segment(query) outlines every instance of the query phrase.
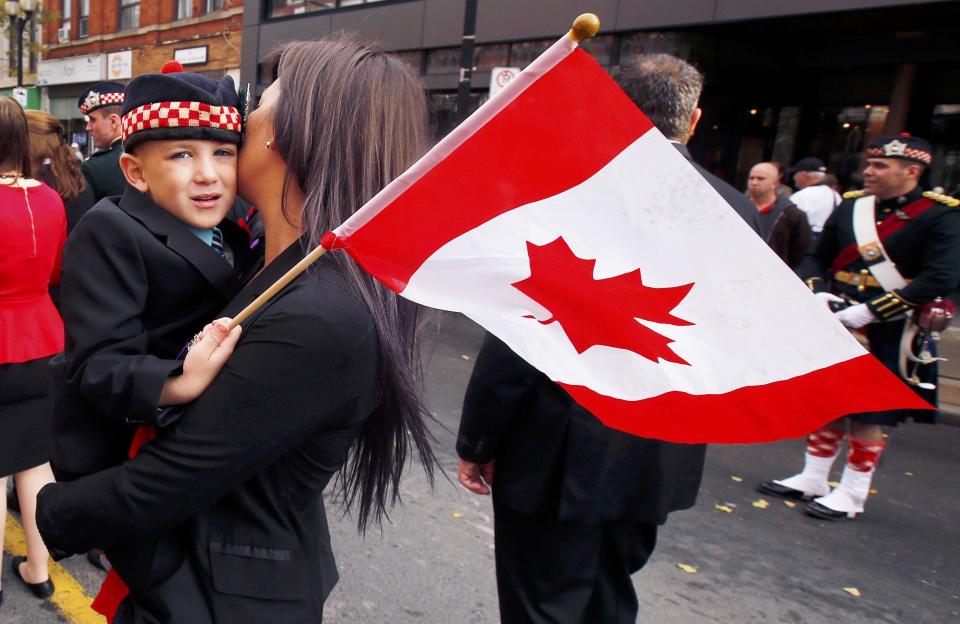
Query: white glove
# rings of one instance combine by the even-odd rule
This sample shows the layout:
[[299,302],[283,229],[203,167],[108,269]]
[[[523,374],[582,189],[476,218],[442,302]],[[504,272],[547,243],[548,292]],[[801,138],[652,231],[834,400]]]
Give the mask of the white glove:
[[825,292],[819,292],[814,294],[818,301],[820,301],[829,311],[829,303],[843,303],[846,301],[840,297],[824,291]]
[[861,303],[836,312],[837,319],[845,326],[851,329],[858,329],[868,324],[877,320],[866,304]]

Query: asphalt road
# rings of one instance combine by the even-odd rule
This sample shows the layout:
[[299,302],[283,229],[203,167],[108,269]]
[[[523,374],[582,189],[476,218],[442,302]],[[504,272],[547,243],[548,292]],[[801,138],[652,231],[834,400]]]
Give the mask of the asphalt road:
[[[960,427],[907,425],[894,432],[874,485],[878,492],[868,503],[867,513],[858,520],[832,524],[814,520],[770,497],[766,509],[753,506],[762,497],[752,489],[758,480],[789,475],[800,468],[802,445],[792,440],[763,446],[711,446],[698,506],[675,514],[661,531],[658,547],[647,567],[635,577],[643,624],[681,624],[705,622],[771,623],[932,624],[960,622],[960,506],[956,482],[960,473]],[[328,500],[332,536],[342,579],[327,602],[325,623],[482,623],[498,621],[493,564],[493,532],[489,499],[470,495],[441,477],[432,490],[418,466],[412,466],[404,480],[403,505],[393,511],[390,522],[360,538],[351,519],[337,514],[335,501]],[[437,450],[450,479],[454,479],[453,441],[463,392],[482,333],[462,316],[444,314],[425,342],[429,401],[437,419]],[[34,624],[66,621],[51,604],[31,598],[4,569],[2,624]],[[77,557],[65,567],[92,593],[101,575]],[[695,575],[681,570],[677,564],[695,567]],[[715,509],[718,504],[733,510],[728,513]],[[859,598],[843,589],[857,589]]]

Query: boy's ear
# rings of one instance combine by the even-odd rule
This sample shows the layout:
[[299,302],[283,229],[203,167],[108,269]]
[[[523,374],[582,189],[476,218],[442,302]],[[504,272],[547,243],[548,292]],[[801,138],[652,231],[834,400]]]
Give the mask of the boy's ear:
[[125,153],[120,156],[119,164],[124,176],[129,184],[142,193],[146,193],[149,189],[147,182],[145,178],[142,164],[140,160],[136,155],[129,153]]

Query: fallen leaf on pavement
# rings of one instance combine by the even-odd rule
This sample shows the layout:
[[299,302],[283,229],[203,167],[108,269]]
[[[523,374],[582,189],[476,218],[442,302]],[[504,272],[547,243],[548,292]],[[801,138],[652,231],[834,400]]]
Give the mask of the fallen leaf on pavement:
[[829,481],[828,484],[829,486],[834,488],[839,487],[840,483],[836,481]]
[[878,490],[874,489],[870,489],[869,493],[872,495],[874,495],[878,494]]
[[734,509],[727,505],[721,504],[716,504],[715,503],[714,508],[720,511],[727,513],[732,513]]
[[455,512],[452,515],[454,520],[455,519],[459,519],[463,517],[463,514],[459,512]]
[[758,499],[752,503],[753,507],[761,509],[765,509],[769,507],[770,503],[764,499]]
[[913,477],[915,476],[913,472],[908,472],[910,471],[903,473],[908,477]]
[[698,568],[687,564],[682,563],[678,563],[677,566],[680,570],[690,574],[698,574]]
[[735,475],[730,477],[732,481],[739,482],[737,483],[743,482],[743,478]]
[[855,597],[860,597],[861,593],[858,588],[854,587],[844,587],[842,591],[846,592]]
[[788,501],[783,501],[786,506],[790,508],[794,508],[796,507],[796,503],[793,501],[786,500]]
[[466,355],[461,355],[462,359],[467,360],[467,361],[471,360],[470,356]]

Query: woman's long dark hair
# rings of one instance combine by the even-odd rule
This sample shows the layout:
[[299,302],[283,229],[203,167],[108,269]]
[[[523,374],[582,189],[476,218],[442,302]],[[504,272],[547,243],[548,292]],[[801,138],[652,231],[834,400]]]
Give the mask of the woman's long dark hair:
[[31,110],[26,112],[30,138],[30,154],[34,171],[38,171],[45,161],[49,161],[50,171],[50,184],[66,203],[76,199],[87,185],[81,171],[80,162],[71,148],[65,141],[65,131],[60,122],[50,114],[42,111]]
[[[325,232],[339,225],[414,162],[425,151],[427,143],[427,120],[425,96],[419,78],[399,59],[343,35],[318,41],[290,43],[282,52],[278,75],[281,96],[274,106],[274,142],[288,169],[288,175],[304,193],[305,201],[301,222],[314,247]],[[332,254],[346,278],[370,310],[378,334],[381,394],[377,408],[369,417],[337,480],[347,510],[357,503],[358,528],[364,532],[373,519],[379,526],[389,507],[399,499],[399,483],[411,446],[417,451],[432,485],[436,463],[426,422],[430,417],[422,398],[417,306],[392,292],[359,267],[346,253]]]

